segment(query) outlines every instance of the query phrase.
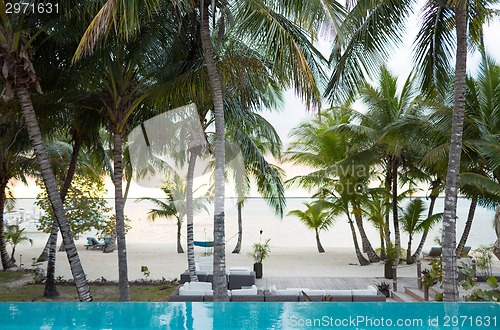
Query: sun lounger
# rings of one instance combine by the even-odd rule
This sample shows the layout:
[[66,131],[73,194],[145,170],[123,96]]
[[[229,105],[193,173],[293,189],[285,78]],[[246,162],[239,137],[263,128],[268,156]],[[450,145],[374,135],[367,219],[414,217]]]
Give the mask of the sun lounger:
[[103,242],[99,242],[96,238],[92,237],[87,237],[87,243],[85,246],[88,251],[89,248],[94,249],[104,249],[104,248],[106,245],[107,244]]
[[441,256],[442,252],[442,247],[437,246],[433,246],[428,253],[423,253],[423,257],[424,259],[428,259],[437,258]]

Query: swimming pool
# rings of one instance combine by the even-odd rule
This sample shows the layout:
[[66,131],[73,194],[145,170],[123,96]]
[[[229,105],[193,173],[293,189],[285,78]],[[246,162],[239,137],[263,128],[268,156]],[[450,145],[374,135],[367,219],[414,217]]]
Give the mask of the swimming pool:
[[492,303],[327,303],[235,303],[132,303],[0,303],[0,329],[87,329],[91,330],[118,329],[303,329],[307,328],[360,329],[377,329],[386,328],[409,329],[500,329],[500,304]]

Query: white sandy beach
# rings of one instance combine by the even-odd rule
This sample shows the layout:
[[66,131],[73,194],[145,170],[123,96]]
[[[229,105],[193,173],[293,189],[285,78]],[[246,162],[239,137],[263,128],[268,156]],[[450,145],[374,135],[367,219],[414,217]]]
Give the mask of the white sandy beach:
[[[359,266],[353,248],[339,247],[326,247],[327,252],[322,254],[318,253],[315,247],[283,247],[271,245],[271,254],[264,262],[264,276],[275,277],[383,277],[383,264],[379,263],[366,266]],[[179,278],[179,274],[187,269],[187,255],[176,253],[175,244],[147,243],[132,241],[127,245],[129,280],[143,279],[145,275],[141,274],[141,266],[147,266],[151,274],[149,278],[156,279],[164,278],[169,279]],[[97,250],[86,250],[84,246],[86,240],[80,239],[77,243],[80,258],[88,279],[95,280],[103,277],[107,280],[118,280],[118,270],[117,251],[110,253],[103,253]],[[30,234],[34,240],[32,248],[29,244],[18,245],[16,256],[19,260],[20,253],[26,269],[30,267],[32,258],[37,257],[43,248],[47,234]],[[226,252],[227,267],[252,266],[253,260],[248,254],[251,246],[244,246],[240,254],[231,254],[232,244]],[[56,275],[68,279],[72,277],[65,252],[57,252]],[[407,277],[416,276],[416,265],[409,266],[402,264],[398,269],[398,276]],[[500,261],[495,258],[493,272],[500,272]],[[195,253],[198,258],[206,250],[201,247],[195,247]],[[39,267],[47,267],[45,262]],[[425,262],[421,268],[425,268]]]

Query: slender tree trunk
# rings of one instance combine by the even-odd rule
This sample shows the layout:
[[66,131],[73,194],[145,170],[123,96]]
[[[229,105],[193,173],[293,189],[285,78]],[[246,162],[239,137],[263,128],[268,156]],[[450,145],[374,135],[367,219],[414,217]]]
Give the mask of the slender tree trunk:
[[57,244],[58,229],[57,225],[53,224],[51,232],[51,237],[53,234],[56,238],[52,239],[49,237],[48,245],[49,247],[48,255],[47,272],[44,291],[44,298],[55,298],[59,296],[59,293],[56,286],[55,275],[55,267]]
[[467,6],[466,1],[460,1],[455,8],[456,33],[457,39],[456,60],[454,90],[454,102],[452,126],[448,168],[446,180],[445,201],[442,236],[443,248],[442,266],[443,268],[443,299],[447,302],[454,302],[458,300],[458,291],[455,247],[456,249],[456,214],[458,187],[462,144],[463,126],[465,107],[466,77],[467,45]]
[[238,218],[238,238],[237,243],[232,253],[236,254],[240,253],[241,249],[242,241],[242,202],[238,202],[237,206]]
[[113,148],[114,170],[113,182],[115,187],[115,201],[116,223],[116,229],[118,245],[118,261],[119,283],[119,295],[122,302],[130,301],[130,294],[128,276],[126,241],[124,217],[124,202],[122,188],[123,169],[122,166],[122,133],[114,131],[114,144]]
[[14,265],[16,262],[16,260],[14,255],[15,255],[16,246],[14,245],[13,244],[11,254],[9,262],[13,263]]
[[193,221],[194,217],[193,198],[193,189],[194,173],[196,161],[198,154],[195,148],[191,148],[188,163],[188,167],[186,183],[186,213],[187,221],[186,225],[187,235],[187,253],[188,269],[190,277],[190,282],[199,282],[196,274],[195,260],[194,249],[194,240]]
[[117,234],[116,229],[113,231],[108,244],[104,247],[103,253],[110,253],[116,250],[116,246]]
[[411,234],[409,237],[409,239],[407,245],[407,253],[406,260],[407,264],[413,264],[414,262],[412,258],[411,249],[412,242],[413,238]]
[[381,230],[379,234],[380,244],[381,248],[380,259],[383,260],[386,258],[385,249],[385,244],[384,235],[382,231]]
[[184,251],[181,242],[181,237],[182,223],[182,219],[179,217],[177,217],[177,252],[180,253],[184,253]]
[[[363,249],[364,252],[367,253],[370,263],[380,262],[380,259],[374,250],[364,230],[362,216],[360,211],[355,211],[354,214],[357,226],[361,237]],[[353,207],[355,210],[358,206],[353,203]]]
[[478,195],[474,195],[472,198],[471,203],[469,209],[468,216],[462,236],[456,250],[456,254],[458,258],[462,255],[464,247],[467,241],[470,232],[474,217],[478,201]]
[[317,247],[319,253],[324,253],[325,251],[320,241],[319,232],[317,228],[315,228],[315,235],[316,239]]
[[56,181],[49,161],[47,152],[45,148],[33,106],[31,100],[31,96],[27,87],[17,85],[16,90],[18,96],[28,132],[36,157],[37,161],[47,192],[50,201],[59,226],[66,249],[67,256],[80,300],[85,302],[92,301],[90,290],[72,235],[67,218],[65,214],[62,201],[58,192]]
[[371,263],[366,259],[364,257],[360,249],[358,242],[355,228],[353,222],[350,218],[350,216],[348,216],[348,220],[351,230],[351,234],[352,234],[355,251],[358,261],[359,262],[361,266],[368,265]]
[[214,111],[216,138],[215,147],[215,178],[214,223],[214,256],[213,279],[214,301],[228,301],[226,271],[225,240],[225,217],[224,213],[225,183],[225,130],[224,107],[222,93],[222,86],[220,76],[215,62],[210,34],[208,8],[208,2],[205,1],[201,7],[203,14],[201,19],[200,30],[202,47],[211,87],[214,106]]
[[[398,158],[393,157],[392,162],[392,206],[393,220],[395,236],[395,243],[394,245],[397,251],[401,248],[401,243],[399,223],[398,210],[398,175],[397,171],[399,166]],[[399,252],[397,256],[396,264],[399,264]]]
[[[390,226],[390,215],[388,211],[385,214],[385,248],[383,245],[382,248],[384,253],[387,257],[387,249],[388,245],[391,241],[390,233],[391,235]],[[389,196],[390,192],[391,194],[392,178],[392,167],[390,166],[392,157],[388,157],[386,169],[387,171],[385,181],[385,188]],[[389,197],[384,197],[385,201],[386,199],[387,205],[389,205],[390,199]]]
[[14,262],[12,262],[7,251],[5,236],[4,229],[4,218],[5,200],[5,196],[6,196],[5,192],[7,185],[8,180],[3,178],[0,182],[0,251],[3,270],[5,270],[16,266]]
[[[429,232],[430,228],[426,228],[423,233],[419,244],[416,250],[412,256],[412,259],[414,263],[419,258],[426,240]],[[438,196],[438,193],[434,194],[430,194],[430,205],[428,211],[428,217],[432,216],[433,215],[433,211],[435,204],[435,202]]]
[[[44,293],[44,297],[49,298],[54,298],[59,296],[59,292],[57,291],[55,277],[56,252],[57,246],[58,230],[57,223],[55,220],[52,225],[52,229],[50,234],[48,243],[49,247],[48,252],[48,258],[46,279]],[[74,143],[71,157],[66,176],[60,191],[61,199],[64,205],[65,198],[70,188],[75,173],[78,160],[78,156],[81,148],[80,138],[74,132],[73,137]],[[60,247],[63,248],[64,244]]]

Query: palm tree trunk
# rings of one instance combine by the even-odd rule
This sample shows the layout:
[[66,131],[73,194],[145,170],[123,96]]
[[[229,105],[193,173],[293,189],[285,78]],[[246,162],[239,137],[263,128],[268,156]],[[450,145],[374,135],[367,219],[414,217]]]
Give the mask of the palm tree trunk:
[[15,263],[11,262],[9,255],[7,251],[5,236],[4,229],[4,219],[5,197],[6,196],[5,191],[7,186],[8,180],[3,178],[0,182],[0,251],[1,259],[3,270],[6,270],[15,266]]
[[[419,244],[416,250],[412,256],[412,259],[414,263],[419,258],[428,235],[429,229],[431,228],[426,228],[423,233]],[[433,215],[433,211],[435,204],[435,202],[438,196],[438,193],[434,194],[430,194],[430,203],[428,213],[428,217],[432,216]]]
[[[55,266],[57,250],[57,242],[58,230],[57,223],[53,224],[52,229],[49,238],[48,247],[49,245],[48,257],[47,272],[45,285],[44,292],[44,298],[55,298],[59,296],[59,293],[56,286],[55,275]],[[54,235],[54,238],[51,236]]]
[[226,271],[225,240],[225,223],[224,206],[225,190],[224,186],[225,182],[224,172],[225,164],[225,132],[224,107],[222,93],[222,86],[220,76],[214,59],[213,48],[210,34],[208,8],[209,2],[203,1],[201,7],[203,13],[200,26],[200,34],[204,57],[206,63],[210,85],[212,90],[212,95],[214,106],[214,112],[216,137],[215,146],[215,185],[214,190],[215,194],[214,207],[214,252],[213,279],[214,301],[228,301]]
[[240,253],[241,249],[242,241],[242,202],[238,202],[237,206],[238,218],[238,238],[237,243],[232,253],[236,254]]
[[[381,246],[383,250],[383,254],[387,256],[387,252],[386,254],[388,244],[391,242],[390,233],[391,235],[390,226],[390,216],[388,210],[385,214],[385,246]],[[385,188],[389,196],[390,192],[391,194],[392,178],[392,167],[390,166],[392,157],[388,157],[386,169],[387,171],[385,179]],[[384,197],[385,201],[386,199],[387,204],[389,203],[390,199],[389,197]]]
[[318,251],[320,253],[324,253],[325,251],[320,241],[319,232],[317,228],[315,228],[315,232],[316,240]]
[[114,165],[114,172],[113,181],[115,188],[115,201],[116,223],[116,227],[118,246],[118,261],[119,283],[119,298],[121,302],[130,301],[130,294],[128,276],[127,254],[126,247],[125,227],[124,220],[124,202],[122,188],[123,169],[122,166],[122,133],[116,132],[115,130],[114,135],[113,155]]
[[455,8],[456,33],[457,41],[454,92],[454,102],[452,126],[448,166],[446,181],[445,201],[442,236],[443,250],[442,264],[443,270],[443,299],[447,302],[454,302],[458,300],[458,291],[455,246],[456,248],[456,217],[457,197],[462,146],[463,125],[465,108],[466,78],[467,44],[467,14],[466,1],[459,1]]
[[186,223],[187,237],[187,251],[188,270],[190,277],[190,282],[197,282],[198,280],[196,273],[194,247],[193,215],[194,211],[193,204],[193,190],[194,172],[196,161],[197,156],[197,152],[192,147],[190,150],[190,157],[188,161],[188,168],[186,182],[186,215],[187,219]]
[[[374,250],[364,230],[362,217],[361,212],[356,211],[354,214],[357,226],[361,237],[363,249],[364,252],[367,253],[370,263],[380,262],[380,259]],[[353,205],[353,206],[356,210],[357,205]]]
[[406,260],[407,264],[413,264],[414,262],[412,258],[411,249],[412,242],[413,238],[411,234],[409,237],[409,239],[407,245],[407,255]]
[[[398,180],[397,175],[398,177],[397,169],[398,171],[399,163],[398,158],[394,157],[393,156],[392,163],[392,208],[393,220],[395,236],[395,243],[394,245],[397,251],[401,248],[401,242],[399,225],[398,208]],[[399,254],[397,254],[397,259],[394,263],[399,264]]]
[[18,96],[28,132],[36,157],[39,167],[47,192],[50,201],[62,235],[63,241],[66,247],[66,252],[80,301],[85,302],[92,301],[90,289],[84,272],[79,257],[64,210],[62,201],[59,195],[55,179],[42,138],[33,106],[31,100],[31,96],[27,87],[23,85],[17,85],[16,90]]
[[179,217],[177,217],[177,252],[180,253],[184,253],[184,251],[181,242],[181,237],[182,223],[182,219]]
[[[48,243],[49,247],[48,252],[48,258],[46,279],[44,293],[44,298],[54,298],[59,296],[59,292],[57,291],[55,277],[55,273],[56,255],[58,232],[57,222],[53,220],[52,228]],[[78,157],[81,147],[80,140],[75,132],[74,132],[73,137],[74,143],[71,157],[66,176],[60,191],[61,199],[64,205],[65,198],[70,187],[76,170],[76,166],[78,161]]]
[[352,220],[351,220],[349,214],[348,216],[348,220],[351,230],[351,234],[352,234],[355,251],[358,261],[359,262],[361,266],[368,265],[370,264],[370,262],[364,258],[364,257],[360,249],[358,242],[355,228]]
[[472,198],[471,203],[469,209],[468,216],[462,236],[456,250],[456,256],[459,257],[461,256],[470,232],[474,217],[478,201],[478,195],[474,195]]
[[116,250],[116,246],[117,234],[116,229],[113,231],[108,244],[106,244],[104,248],[103,253],[110,253]]

